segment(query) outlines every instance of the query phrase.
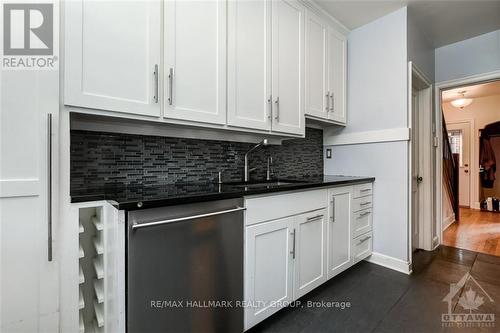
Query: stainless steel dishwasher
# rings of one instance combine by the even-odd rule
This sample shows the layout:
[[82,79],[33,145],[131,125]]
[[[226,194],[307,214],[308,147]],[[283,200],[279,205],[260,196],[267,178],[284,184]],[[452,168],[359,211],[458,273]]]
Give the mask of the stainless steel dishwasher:
[[223,200],[132,211],[128,212],[127,265],[127,329],[128,333],[139,332],[243,332],[243,310],[237,303],[243,300],[243,237],[244,211],[242,199]]

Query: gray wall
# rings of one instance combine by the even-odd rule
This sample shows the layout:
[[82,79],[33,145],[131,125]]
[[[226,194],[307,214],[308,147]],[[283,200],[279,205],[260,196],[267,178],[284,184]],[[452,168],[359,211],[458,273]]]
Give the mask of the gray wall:
[[423,72],[429,81],[434,83],[435,75],[435,49],[427,35],[424,32],[415,22],[413,12],[410,7],[408,11],[407,32],[408,60],[413,62],[416,67]]
[[500,70],[500,30],[495,31],[459,42],[438,48],[435,52],[436,78],[436,82],[440,82],[458,79],[474,75],[482,74]]

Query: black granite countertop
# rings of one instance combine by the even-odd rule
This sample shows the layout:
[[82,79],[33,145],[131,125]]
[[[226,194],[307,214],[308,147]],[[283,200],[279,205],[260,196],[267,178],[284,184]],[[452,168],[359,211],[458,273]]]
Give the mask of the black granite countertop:
[[251,183],[247,186],[237,183],[189,183],[161,185],[127,186],[116,184],[106,185],[102,187],[81,191],[75,190],[71,192],[71,202],[74,203],[103,200],[108,200],[119,210],[134,210],[189,203],[234,198],[258,194],[305,189],[319,187],[348,185],[375,181],[374,177],[358,177],[326,175],[321,177],[297,179],[280,179],[279,181],[288,183],[279,185],[271,184],[255,187]]

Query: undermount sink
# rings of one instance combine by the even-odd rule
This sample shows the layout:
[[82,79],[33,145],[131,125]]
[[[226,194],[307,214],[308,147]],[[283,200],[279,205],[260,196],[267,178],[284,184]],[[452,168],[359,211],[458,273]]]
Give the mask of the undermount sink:
[[263,181],[265,182],[260,182],[242,183],[238,183],[230,184],[230,185],[238,187],[253,188],[265,187],[276,186],[288,185],[297,183],[298,182],[284,181]]

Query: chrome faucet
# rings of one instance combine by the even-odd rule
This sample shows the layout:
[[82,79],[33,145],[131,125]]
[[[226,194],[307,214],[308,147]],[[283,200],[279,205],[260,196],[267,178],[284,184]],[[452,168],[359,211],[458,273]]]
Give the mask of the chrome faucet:
[[246,152],[244,159],[244,169],[245,167],[244,174],[244,180],[246,183],[249,179],[249,175],[251,171],[255,170],[255,168],[251,169],[248,168],[248,157],[249,153],[253,151],[262,146],[266,146],[268,145],[268,141],[266,138]]

